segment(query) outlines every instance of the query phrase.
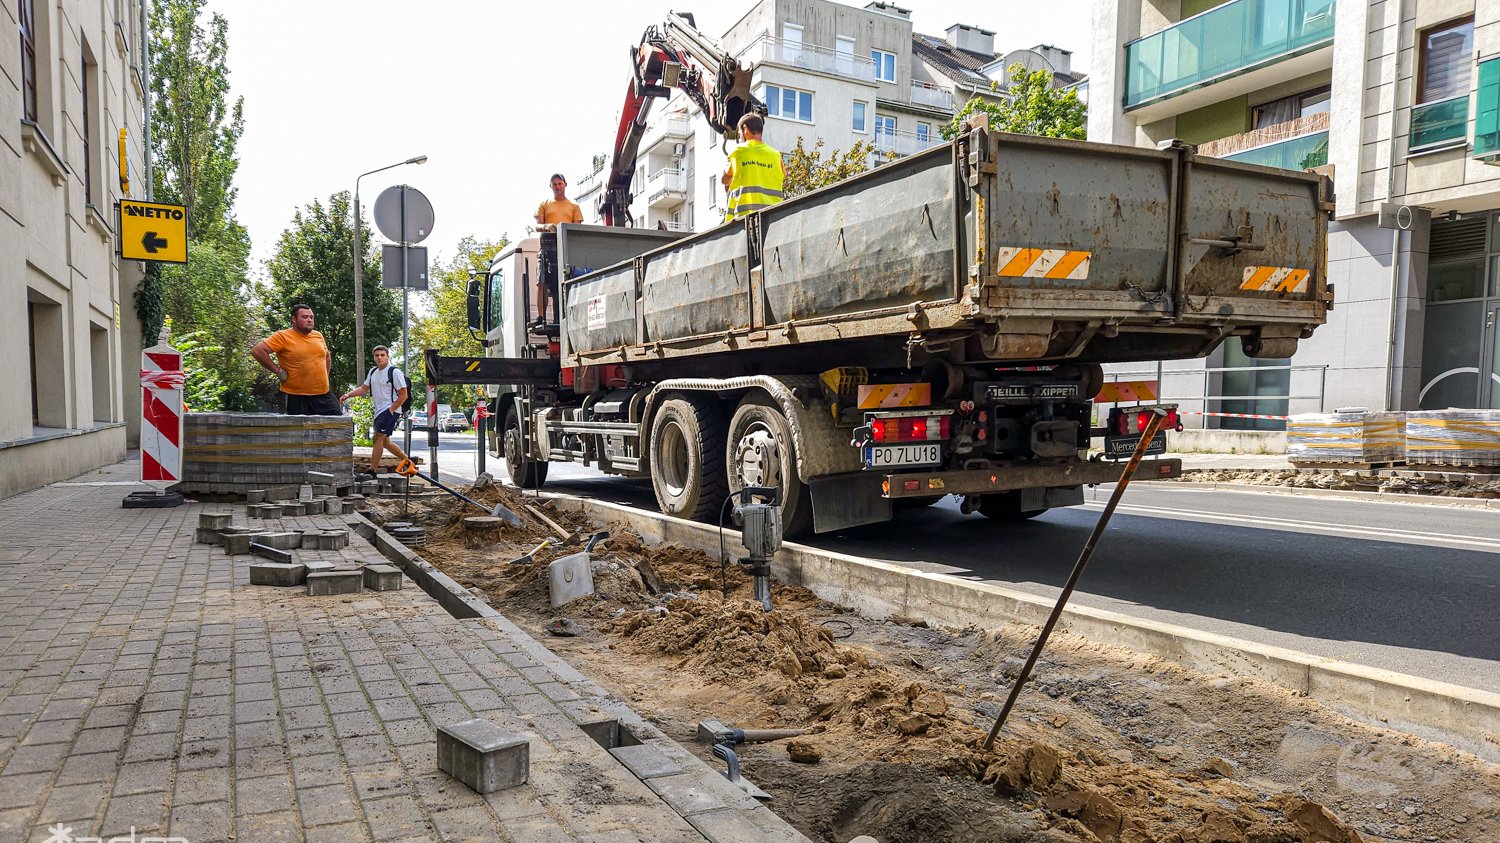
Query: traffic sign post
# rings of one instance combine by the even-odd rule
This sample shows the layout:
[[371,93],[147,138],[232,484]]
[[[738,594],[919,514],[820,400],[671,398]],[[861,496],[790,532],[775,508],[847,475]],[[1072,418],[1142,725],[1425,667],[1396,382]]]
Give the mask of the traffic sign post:
[[[403,371],[409,374],[409,291],[418,275],[413,269],[411,246],[428,238],[435,220],[432,205],[425,195],[408,185],[397,185],[386,189],[376,199],[373,216],[377,227],[385,237],[396,242],[396,248],[387,246],[383,250],[383,263],[387,254],[396,255],[402,281],[402,327]],[[411,448],[410,420],[406,421],[402,447],[409,455]],[[419,273],[423,283],[419,289],[426,289],[426,256],[423,248]],[[435,420],[429,415],[429,429],[434,430]]]
[[168,343],[168,328],[163,328],[158,344],[144,350],[141,357],[140,382],[142,393],[142,419],[140,445],[141,482],[154,488],[153,492],[132,493],[125,498],[123,505],[127,508],[173,506],[183,503],[181,494],[167,494],[165,490],[182,480],[183,394],[185,374],[182,368],[182,354]]
[[118,204],[119,255],[122,259],[184,264],[188,262],[187,233],[187,210],[185,206],[122,199]]

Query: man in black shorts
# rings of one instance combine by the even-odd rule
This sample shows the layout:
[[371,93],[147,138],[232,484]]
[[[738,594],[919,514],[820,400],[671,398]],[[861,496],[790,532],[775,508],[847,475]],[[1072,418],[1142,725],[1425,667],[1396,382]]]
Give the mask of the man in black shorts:
[[409,393],[409,385],[403,372],[390,363],[388,349],[384,346],[377,346],[373,351],[375,367],[370,370],[364,383],[339,398],[340,405],[355,396],[371,394],[375,412],[373,445],[371,452],[370,474],[378,474],[383,451],[388,450],[404,462],[408,457],[391,438],[399,421]]

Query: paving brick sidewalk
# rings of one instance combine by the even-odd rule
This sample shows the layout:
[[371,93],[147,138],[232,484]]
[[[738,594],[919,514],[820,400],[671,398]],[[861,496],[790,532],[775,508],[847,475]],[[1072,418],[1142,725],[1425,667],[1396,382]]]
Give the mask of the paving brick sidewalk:
[[[248,586],[249,556],[228,557],[220,547],[192,543],[199,512],[236,512],[236,523],[246,523],[242,505],[202,504],[163,510],[123,510],[119,504],[138,465],[124,463],[0,502],[0,750],[0,840],[48,840],[56,823],[71,827],[73,837],[168,833],[191,841],[582,840],[798,840],[800,835],[503,620],[456,620],[416,588],[348,597],[307,598],[300,590]],[[482,716],[531,739],[531,782],[482,797],[437,770],[434,725]],[[645,743],[611,753],[579,727],[616,717]],[[297,551],[307,558],[372,559],[375,551],[356,536],[345,551]],[[341,527],[338,515],[282,519],[286,528]]]

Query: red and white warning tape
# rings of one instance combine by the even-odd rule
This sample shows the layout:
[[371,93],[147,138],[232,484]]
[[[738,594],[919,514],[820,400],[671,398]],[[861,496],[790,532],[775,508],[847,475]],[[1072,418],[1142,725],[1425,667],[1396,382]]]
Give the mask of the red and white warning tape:
[[1213,412],[1189,411],[1179,411],[1179,415],[1190,415],[1220,417],[1235,418],[1278,420],[1286,421],[1290,417],[1281,415],[1246,414]]

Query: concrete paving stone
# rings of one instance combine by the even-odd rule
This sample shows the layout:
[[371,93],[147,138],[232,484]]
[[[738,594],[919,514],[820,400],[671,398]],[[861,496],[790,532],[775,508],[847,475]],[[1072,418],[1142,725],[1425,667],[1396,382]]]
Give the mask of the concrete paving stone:
[[279,691],[294,688],[302,688],[315,689],[317,685],[316,676],[310,670],[300,669],[299,670],[281,671],[275,671],[275,682]]
[[173,805],[168,824],[168,833],[173,836],[185,838],[190,841],[228,840],[231,830],[230,804],[226,801],[184,805]]
[[191,682],[191,678],[188,672],[190,668],[190,660],[184,659],[174,660],[183,663],[181,670],[173,670],[164,672],[159,669],[161,661],[153,668],[151,677],[148,681],[145,690],[147,694],[164,693],[178,693],[186,691]]
[[356,684],[355,689],[342,693],[327,693],[324,699],[330,713],[337,715],[354,712],[366,712],[370,711],[370,703],[362,691],[358,690]]
[[363,690],[370,699],[375,700],[401,698],[409,698],[409,692],[403,684],[393,679],[373,681],[363,678]]
[[431,813],[432,824],[439,840],[450,841],[493,840],[499,838],[499,828],[496,819],[481,806],[465,806]]
[[258,652],[236,652],[233,658],[234,674],[233,678],[237,684],[256,682],[271,681],[271,659],[269,653],[262,650]]
[[290,551],[278,549],[259,542],[251,542],[249,548],[250,554],[278,563],[291,564],[295,557]]
[[435,728],[424,719],[408,719],[392,722],[384,722],[383,726],[393,745],[397,747],[419,744],[426,745],[435,739]]
[[180,709],[176,711],[148,712],[139,715],[131,732],[132,736],[153,734],[174,733],[180,729],[184,719],[184,711]]
[[67,743],[72,741],[82,727],[83,719],[79,717],[74,719],[42,721],[34,724],[28,729],[20,742],[22,746],[27,746],[57,743]]
[[113,793],[116,797],[159,792],[163,792],[169,789],[172,766],[168,761],[161,760],[120,765],[115,779]]
[[125,796],[116,795],[109,800],[98,835],[107,840],[111,837],[128,835],[132,827],[142,834],[150,834],[164,827],[167,815],[167,796],[165,791]]
[[239,812],[237,807],[235,827],[237,840],[255,841],[255,843],[301,843],[302,835],[298,827],[298,816],[293,812],[285,810],[291,801],[282,802],[282,810],[275,813],[248,815]]
[[544,682],[536,684],[537,689],[554,702],[577,701],[581,697],[568,685],[558,682]]
[[54,771],[50,769],[44,772],[24,773],[11,770],[8,765],[0,774],[0,809],[9,809],[36,806],[37,794],[43,792],[54,777]]
[[354,670],[359,679],[367,685],[378,682],[396,681],[397,675],[395,671],[388,663],[380,662],[381,663],[357,665]]
[[106,751],[104,752],[88,752],[71,754],[65,760],[54,782],[55,786],[102,782],[107,784],[112,788],[117,768],[118,752]]
[[557,677],[551,669],[541,665],[532,667],[523,667],[518,669],[521,677],[534,684],[538,684],[557,681]]
[[211,769],[178,771],[174,780],[173,805],[190,804],[213,801],[228,801],[230,793],[230,786],[233,773],[229,768],[215,768]]
[[273,713],[270,719],[247,723],[237,722],[234,727],[234,741],[237,748],[276,746],[285,745],[285,737],[279,721]]
[[425,707],[459,702],[457,696],[445,686],[440,684],[429,684],[412,687],[412,696]]
[[472,712],[465,706],[456,702],[419,706],[423,716],[435,723],[446,723],[457,722],[472,717]]
[[537,815],[501,821],[501,829],[513,839],[524,840],[528,843],[568,843],[577,839],[577,836],[548,815]]
[[390,745],[383,736],[361,736],[338,740],[338,747],[351,767],[373,764],[386,764],[395,762],[395,756]]
[[276,720],[279,716],[277,703],[273,700],[254,700],[240,701],[237,694],[233,715],[237,724],[245,724],[259,721]]
[[4,810],[0,810],[0,839],[11,840],[18,840],[23,839],[31,825],[30,818],[35,808],[27,807]]
[[620,747],[608,750],[609,754],[622,763],[640,780],[679,774],[684,772],[680,765],[666,756],[660,749],[649,743],[639,745]]
[[229,714],[212,714],[203,716],[190,716],[185,719],[182,729],[182,739],[185,743],[207,739],[227,737],[231,721]]
[[316,729],[304,729],[287,733],[287,753],[293,757],[302,757],[323,754],[338,751],[338,746],[330,728],[320,727]]
[[373,714],[364,712],[351,712],[336,715],[332,718],[335,732],[341,740],[352,738],[368,736],[377,736],[381,734],[381,730]]
[[383,723],[421,717],[420,709],[413,701],[405,697],[398,698],[380,699],[373,702],[376,718]]
[[187,717],[193,717],[210,716],[220,714],[226,714],[230,711],[231,699],[228,693],[222,694],[208,694],[198,695],[190,694],[186,708]]
[[[34,721],[34,717],[28,714],[11,714],[9,715],[0,715],[0,738],[19,738]],[[89,723],[86,719],[85,724]]]
[[415,789],[408,775],[401,767],[392,765],[376,765],[353,768],[349,771],[358,799],[376,799],[399,795],[414,795]]
[[113,662],[115,671],[148,670],[153,666],[154,656],[150,654],[139,654],[141,655],[119,656]]
[[286,748],[281,746],[271,747],[237,748],[234,754],[234,770],[236,775],[251,778],[281,773],[287,770],[290,756]]
[[755,822],[744,812],[726,808],[697,814],[686,817],[687,822],[712,843],[773,843],[777,841],[795,841],[802,839],[784,825],[768,823],[764,826]]
[[538,693],[530,693],[506,697],[505,701],[518,713],[524,716],[536,716],[562,714],[554,703],[542,694]]
[[679,775],[654,778],[647,781],[647,785],[680,814],[685,816],[728,807],[726,803],[704,785],[702,776],[685,773]]
[[293,804],[293,790],[291,778],[285,774],[250,778],[238,777],[235,782],[235,810],[237,815],[252,815],[284,811]]
[[178,769],[183,770],[226,766],[231,763],[230,742],[226,737],[183,742],[178,759]]
[[402,586],[403,575],[399,569],[388,565],[370,565],[363,569],[365,589],[378,592],[399,590]]
[[66,700],[55,700],[47,704],[41,711],[37,718],[39,721],[60,720],[81,720],[86,717],[91,706],[91,700],[83,699],[70,699]]
[[47,744],[17,747],[5,764],[5,772],[11,774],[46,772],[50,775],[59,769],[64,758],[68,755],[69,745],[64,743],[51,743]]
[[328,729],[331,725],[328,714],[321,705],[304,705],[306,706],[286,707],[282,708],[280,712],[282,721],[287,731],[290,732],[313,729]]
[[347,822],[305,829],[305,843],[351,843],[368,839],[368,830],[363,822]]
[[304,565],[293,562],[279,562],[272,561],[254,564],[249,567],[250,586],[292,587],[304,584],[307,571]]
[[427,832],[429,827],[416,800],[407,795],[397,795],[389,798],[371,799],[361,796],[361,805],[375,841],[391,841]]
[[446,674],[444,678],[448,686],[457,692],[481,689],[490,687],[489,683],[477,673],[467,670]]
[[305,826],[309,827],[347,822],[359,822],[362,818],[348,787],[342,783],[324,786],[307,788],[298,788],[295,792],[297,806]]
[[278,685],[275,689],[275,697],[284,709],[316,704],[321,704],[322,698],[315,687],[291,687],[283,686]]
[[272,682],[237,682],[234,687],[234,698],[236,702],[267,701],[276,699],[276,689]]

